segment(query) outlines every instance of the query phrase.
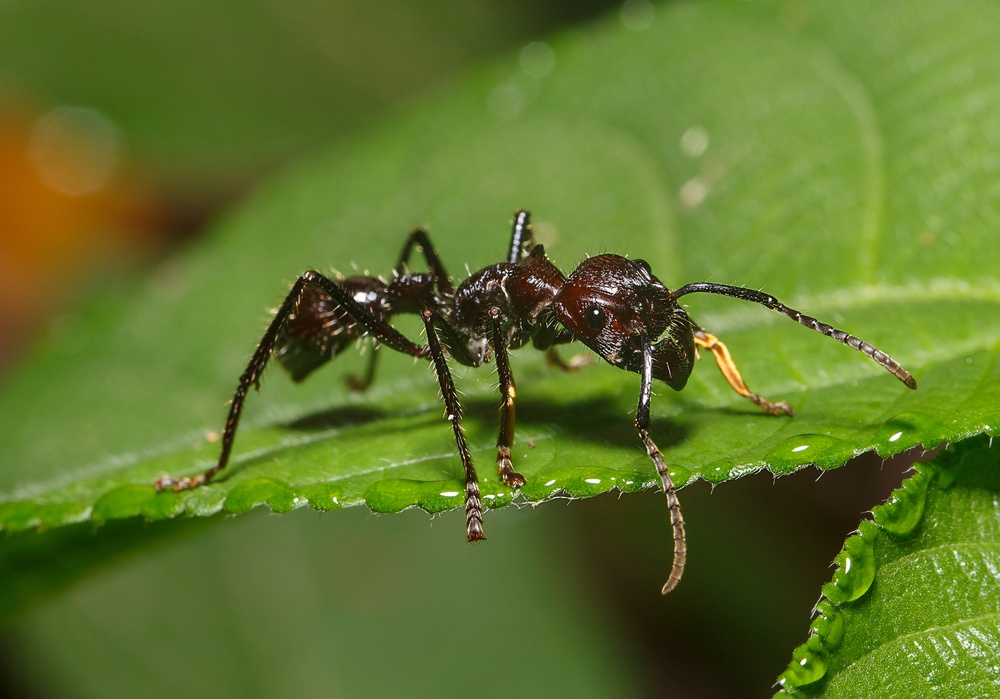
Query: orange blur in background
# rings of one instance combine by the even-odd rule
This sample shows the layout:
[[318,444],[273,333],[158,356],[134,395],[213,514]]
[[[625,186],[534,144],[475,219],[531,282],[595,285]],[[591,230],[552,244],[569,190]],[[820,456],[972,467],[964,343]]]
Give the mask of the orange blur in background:
[[168,236],[165,206],[123,166],[125,147],[114,125],[93,109],[61,107],[47,111],[0,107],[0,373],[6,373],[12,361],[22,353],[62,303],[78,298],[77,285],[86,284],[96,273],[146,258]]

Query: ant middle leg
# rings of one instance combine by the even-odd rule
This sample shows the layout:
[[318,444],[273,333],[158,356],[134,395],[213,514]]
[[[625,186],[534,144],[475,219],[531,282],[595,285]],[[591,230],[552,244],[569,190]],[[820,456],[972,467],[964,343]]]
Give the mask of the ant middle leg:
[[500,415],[500,423],[497,442],[497,452],[498,472],[504,483],[512,489],[524,485],[525,479],[522,475],[514,471],[511,459],[511,448],[514,439],[515,421],[515,403],[516,389],[512,372],[510,367],[506,341],[500,321],[500,308],[492,308],[489,312],[492,329],[492,341],[499,380],[499,388],[501,396]]
[[310,270],[301,275],[295,282],[268,326],[240,380],[231,402],[229,412],[222,435],[220,457],[215,465],[199,475],[179,478],[164,475],[155,482],[156,491],[170,489],[177,491],[191,489],[207,483],[228,464],[235,435],[246,397],[251,386],[258,388],[260,377],[273,351],[279,336],[289,318],[297,310],[305,288],[316,288],[333,298],[355,322],[362,326],[379,341],[397,351],[417,357],[427,357],[428,349],[412,342],[385,321],[375,316],[358,302],[338,284],[318,272]]
[[745,384],[726,346],[713,335],[694,324],[693,329],[695,345],[712,353],[721,372],[731,387],[740,395],[746,398],[767,412],[774,415],[793,415],[793,408],[785,402],[772,402],[750,391]]

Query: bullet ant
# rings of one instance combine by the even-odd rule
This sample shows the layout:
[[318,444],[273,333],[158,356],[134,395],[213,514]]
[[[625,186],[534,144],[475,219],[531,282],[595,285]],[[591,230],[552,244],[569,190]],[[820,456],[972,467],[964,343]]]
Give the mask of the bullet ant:
[[[647,261],[606,254],[588,258],[566,277],[548,259],[542,245],[533,243],[529,212],[516,211],[506,260],[473,273],[455,289],[424,229],[411,231],[389,282],[363,275],[334,280],[310,269],[296,280],[270,323],[239,382],[222,435],[221,454],[216,465],[196,477],[163,477],[156,482],[157,489],[187,490],[210,482],[228,463],[237,427],[249,387],[258,387],[261,373],[273,353],[297,383],[360,339],[369,335],[377,341],[364,378],[348,377],[350,388],[363,391],[373,380],[379,346],[432,362],[465,473],[467,540],[483,540],[483,513],[477,475],[461,424],[462,410],[447,359],[475,368],[493,359],[497,367],[501,402],[497,452],[498,474],[510,489],[523,485],[526,479],[514,470],[511,459],[514,430],[515,385],[507,351],[529,344],[554,356],[555,346],[579,340],[608,363],[641,376],[635,427],[662,481],[673,529],[674,549],[672,569],[662,591],[665,595],[680,582],[686,559],[686,537],[680,505],[664,458],[650,435],[650,398],[654,378],[679,391],[685,386],[699,349],[711,352],[728,384],[739,394],[769,413],[792,415],[791,405],[770,401],[748,390],[725,345],[691,320],[677,300],[691,293],[719,294],[761,304],[863,353],[914,390],[917,382],[900,364],[867,342],[787,307],[770,295],[750,289],[706,282],[691,283],[672,291],[653,275]],[[392,315],[419,314],[425,328],[426,345],[413,343],[388,323]],[[414,247],[421,252],[429,272],[411,273],[407,267]]]

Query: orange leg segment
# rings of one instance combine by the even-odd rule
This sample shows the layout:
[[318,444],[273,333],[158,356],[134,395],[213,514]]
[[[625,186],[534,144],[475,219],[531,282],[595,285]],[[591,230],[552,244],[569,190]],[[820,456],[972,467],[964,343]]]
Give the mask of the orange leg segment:
[[762,409],[774,415],[791,415],[793,411],[792,407],[784,402],[772,402],[750,391],[745,384],[726,346],[714,336],[697,327],[694,330],[695,347],[711,351],[722,374],[733,389],[740,395],[747,398]]

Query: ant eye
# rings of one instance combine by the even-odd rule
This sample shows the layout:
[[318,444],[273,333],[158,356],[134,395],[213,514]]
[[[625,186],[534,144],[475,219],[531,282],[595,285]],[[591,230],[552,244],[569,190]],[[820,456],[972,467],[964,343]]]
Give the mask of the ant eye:
[[595,330],[599,330],[603,328],[605,324],[605,313],[599,306],[591,306],[585,310],[586,320],[589,327]]
[[651,275],[651,268],[649,264],[646,260],[642,259],[636,259],[632,262],[641,268],[647,275]]

